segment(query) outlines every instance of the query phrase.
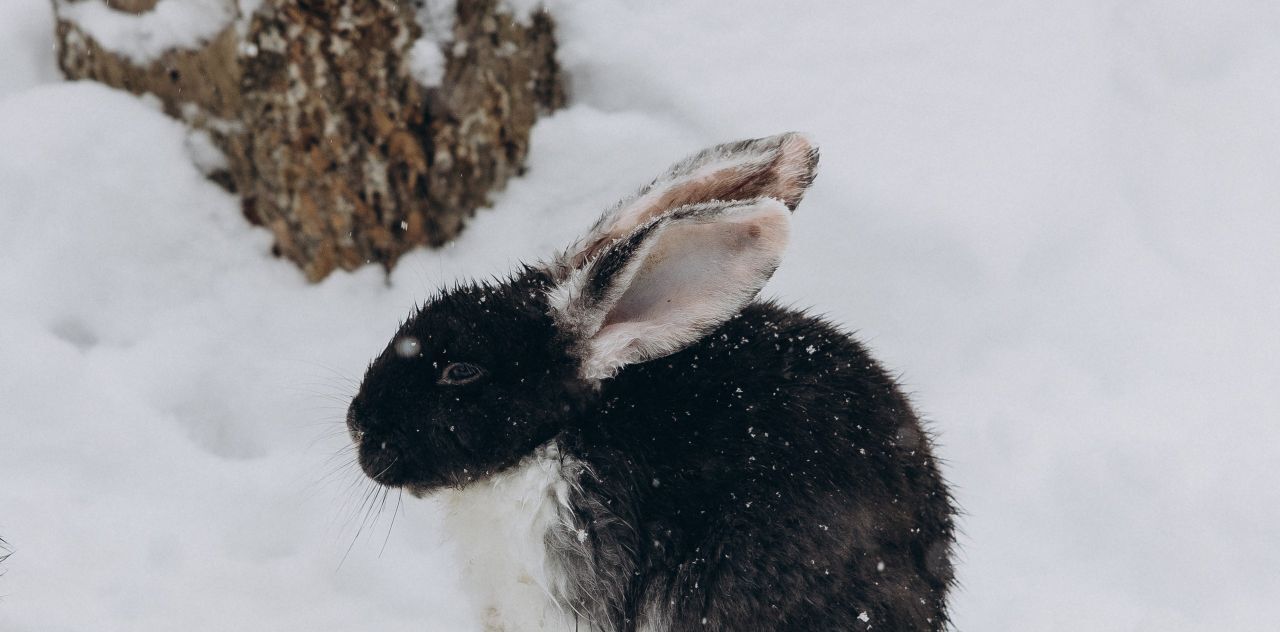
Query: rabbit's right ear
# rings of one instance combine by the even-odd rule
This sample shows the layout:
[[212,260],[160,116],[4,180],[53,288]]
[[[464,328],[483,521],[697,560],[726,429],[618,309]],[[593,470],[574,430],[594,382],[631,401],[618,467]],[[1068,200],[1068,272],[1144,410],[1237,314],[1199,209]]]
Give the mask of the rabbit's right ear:
[[572,354],[580,360],[580,376],[592,380],[609,378],[622,366],[659,358],[683,349],[738,313],[758,292],[778,266],[788,238],[790,211],[784,203],[772,197],[733,202],[712,202],[685,206],[657,217],[618,240],[604,246],[599,255],[557,282],[548,295],[552,316]]
[[604,247],[659,216],[685,206],[714,202],[731,202],[770,198],[778,200],[789,210],[794,211],[815,177],[818,155],[817,147],[803,134],[791,132],[768,137],[723,144],[708,148],[675,164],[665,173],[603,214],[590,231],[566,250],[554,264],[560,274],[579,267],[599,254]]

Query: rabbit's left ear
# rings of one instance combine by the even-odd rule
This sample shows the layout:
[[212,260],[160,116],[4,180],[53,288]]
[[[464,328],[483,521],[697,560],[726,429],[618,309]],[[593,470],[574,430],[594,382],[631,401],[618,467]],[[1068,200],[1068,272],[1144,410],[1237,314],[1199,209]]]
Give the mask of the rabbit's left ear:
[[777,268],[788,239],[790,211],[784,202],[770,197],[732,202],[712,202],[685,206],[655,218],[623,237],[604,246],[599,254],[555,285],[548,296],[555,324],[581,362],[581,375],[588,379],[607,379],[623,366],[666,356],[688,346],[738,313],[758,292]]
[[620,201],[603,214],[587,234],[569,247],[553,265],[561,273],[577,268],[598,255],[604,247],[657,217],[681,207],[712,202],[735,202],[771,197],[793,212],[814,180],[818,159],[818,148],[803,134],[791,132],[768,137],[734,142],[710,147],[677,163],[633,195]]

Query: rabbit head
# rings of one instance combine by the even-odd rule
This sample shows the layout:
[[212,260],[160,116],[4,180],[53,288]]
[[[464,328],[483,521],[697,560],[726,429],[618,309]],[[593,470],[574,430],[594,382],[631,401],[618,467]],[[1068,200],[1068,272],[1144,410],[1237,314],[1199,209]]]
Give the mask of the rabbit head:
[[602,383],[629,366],[674,354],[737,314],[761,289],[778,265],[787,242],[789,217],[813,179],[818,152],[802,135],[786,134],[713,147],[685,160],[605,213],[585,235],[547,264],[526,267],[506,282],[465,284],[441,293],[413,313],[370,366],[347,414],[363,471],[379,482],[421,494],[443,486],[461,486],[509,466],[590,413]]

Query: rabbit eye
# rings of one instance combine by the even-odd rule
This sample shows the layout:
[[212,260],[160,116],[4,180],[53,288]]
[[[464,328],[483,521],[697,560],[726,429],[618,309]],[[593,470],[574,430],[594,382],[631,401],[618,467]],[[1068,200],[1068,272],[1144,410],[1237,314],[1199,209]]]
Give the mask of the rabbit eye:
[[458,362],[450,364],[444,368],[438,381],[438,384],[445,385],[461,385],[470,383],[475,381],[484,375],[484,370],[475,365],[463,362]]

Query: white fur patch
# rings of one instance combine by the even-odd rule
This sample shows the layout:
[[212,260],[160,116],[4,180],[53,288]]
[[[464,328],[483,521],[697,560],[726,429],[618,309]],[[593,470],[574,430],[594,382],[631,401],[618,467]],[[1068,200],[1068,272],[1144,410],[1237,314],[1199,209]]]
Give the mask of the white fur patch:
[[448,510],[445,525],[461,559],[464,583],[481,613],[485,632],[575,631],[575,616],[563,598],[567,581],[554,562],[548,559],[547,536],[554,529],[574,530],[568,509],[568,495],[579,471],[572,460],[561,457],[558,444],[553,440],[511,469],[457,491],[446,492],[444,498]]

